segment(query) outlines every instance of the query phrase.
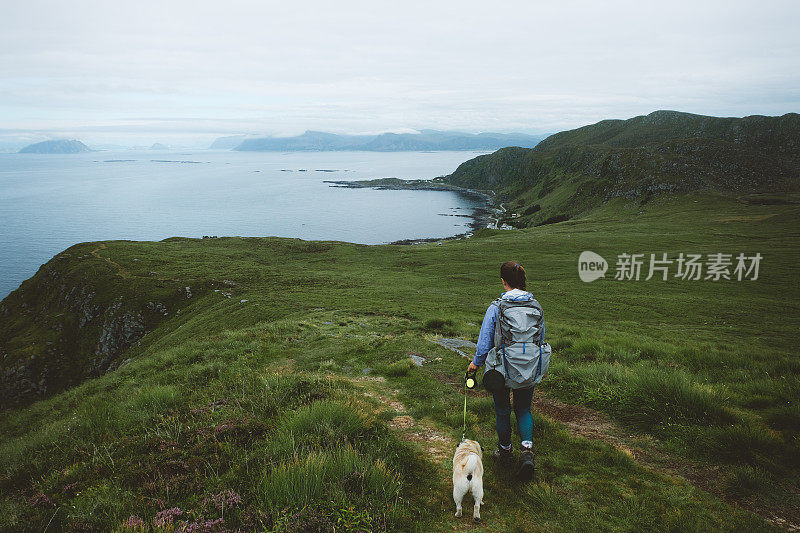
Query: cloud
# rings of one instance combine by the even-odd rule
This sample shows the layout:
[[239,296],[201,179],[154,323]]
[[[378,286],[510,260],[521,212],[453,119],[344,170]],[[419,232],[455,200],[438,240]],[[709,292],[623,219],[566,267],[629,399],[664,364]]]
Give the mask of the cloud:
[[439,129],[553,131],[612,117],[623,118],[665,108],[716,115],[777,114],[799,110],[800,40],[793,23],[800,12],[797,2],[677,1],[667,5],[633,1],[487,2],[267,2],[232,0],[227,2],[169,1],[59,3],[31,0],[5,5],[0,32],[0,128],[128,137],[152,133],[190,135],[193,126],[198,136],[243,132],[286,134],[312,128],[346,132],[433,128]]

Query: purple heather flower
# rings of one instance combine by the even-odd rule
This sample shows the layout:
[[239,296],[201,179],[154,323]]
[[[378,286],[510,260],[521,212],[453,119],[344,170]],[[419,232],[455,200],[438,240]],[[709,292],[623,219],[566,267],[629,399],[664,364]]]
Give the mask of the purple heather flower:
[[221,510],[225,508],[231,508],[240,503],[242,500],[239,494],[232,490],[224,490],[215,495],[211,496],[210,498],[206,498],[206,503],[212,503],[217,509]]
[[183,516],[183,512],[179,508],[175,507],[169,509],[165,509],[157,513],[154,519],[154,525],[157,527],[164,527],[172,523],[175,517]]
[[191,523],[183,523],[178,531],[182,533],[213,533],[214,531],[218,531],[218,526],[222,526],[225,521],[221,518],[214,520],[199,521]]
[[33,497],[29,500],[29,504],[31,507],[42,506],[53,507],[54,505],[47,495],[43,493],[38,493]]
[[144,520],[135,515],[131,515],[124,523],[123,521],[123,527],[131,529],[145,528],[145,524]]

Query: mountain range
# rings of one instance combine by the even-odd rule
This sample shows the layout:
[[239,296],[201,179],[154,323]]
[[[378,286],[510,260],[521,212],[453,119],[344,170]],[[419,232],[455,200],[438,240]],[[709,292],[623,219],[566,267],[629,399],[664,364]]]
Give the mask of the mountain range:
[[493,150],[508,146],[534,147],[545,137],[544,135],[485,133],[476,134],[430,130],[424,130],[419,133],[385,133],[378,135],[346,135],[315,131],[307,131],[301,135],[290,137],[274,137],[250,138],[235,136],[219,138],[210,147],[216,149],[224,149],[229,146],[236,151],[342,151],[346,150],[361,151],[409,151],[446,150],[450,151]]

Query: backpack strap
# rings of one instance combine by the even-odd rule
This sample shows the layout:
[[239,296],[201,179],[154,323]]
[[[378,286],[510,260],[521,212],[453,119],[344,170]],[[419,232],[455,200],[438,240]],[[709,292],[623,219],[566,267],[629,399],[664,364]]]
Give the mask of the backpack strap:
[[506,356],[505,347],[504,342],[501,342],[501,350],[503,358],[503,363],[505,371],[505,373],[504,377],[508,377],[509,373],[508,366],[508,362]]
[[[498,314],[495,325],[494,340],[494,345],[497,355],[497,349],[499,348],[500,355],[502,356],[502,362],[505,372],[503,377],[508,377],[508,362],[506,356],[505,345],[505,341],[502,336],[502,329],[501,324],[503,309],[501,304],[502,298],[498,298],[491,302],[498,308]],[[499,347],[497,344],[499,340]]]
[[502,332],[501,323],[502,309],[500,305],[501,298],[497,298],[491,302],[491,305],[495,305],[498,309],[498,313],[495,324],[495,328],[493,342],[493,346],[495,349],[498,348],[498,340],[500,341],[499,343],[502,347]]
[[542,363],[542,346],[540,343],[539,348],[539,360],[538,360],[536,373],[534,377],[537,378],[541,375]]
[[542,323],[540,339],[540,344],[539,342],[540,348],[540,352],[541,350],[541,345],[546,343],[545,342],[545,320],[542,316]]

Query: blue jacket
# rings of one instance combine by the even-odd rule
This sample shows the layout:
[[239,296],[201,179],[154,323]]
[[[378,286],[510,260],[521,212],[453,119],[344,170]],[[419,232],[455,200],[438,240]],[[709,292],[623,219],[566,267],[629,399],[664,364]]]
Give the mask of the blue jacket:
[[[482,324],[477,344],[476,353],[472,362],[477,366],[483,366],[488,353],[492,348],[494,344],[494,336],[496,323],[499,313],[499,306],[490,304],[485,314]],[[529,292],[523,291],[519,289],[513,289],[502,294],[501,299],[518,301],[533,300],[533,295]]]

